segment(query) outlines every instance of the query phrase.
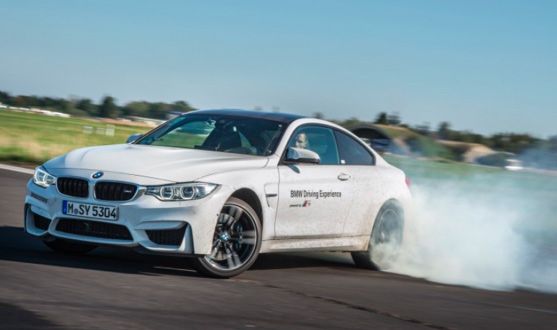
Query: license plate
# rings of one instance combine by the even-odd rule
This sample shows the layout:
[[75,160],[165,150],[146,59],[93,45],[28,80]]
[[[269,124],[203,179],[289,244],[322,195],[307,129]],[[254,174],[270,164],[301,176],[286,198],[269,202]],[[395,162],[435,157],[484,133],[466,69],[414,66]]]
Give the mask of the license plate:
[[83,217],[100,219],[109,220],[118,220],[118,207],[80,203],[64,200],[62,206],[62,213],[66,215],[78,216]]

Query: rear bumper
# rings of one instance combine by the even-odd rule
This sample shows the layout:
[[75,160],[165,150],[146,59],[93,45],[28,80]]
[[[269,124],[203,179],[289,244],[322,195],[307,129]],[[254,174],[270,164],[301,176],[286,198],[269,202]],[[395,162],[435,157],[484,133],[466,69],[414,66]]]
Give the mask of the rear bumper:
[[[44,188],[37,186],[30,180],[27,186],[27,193],[25,199],[24,225],[27,233],[45,239],[55,237],[101,245],[108,245],[135,248],[152,252],[185,255],[202,255],[210,253],[217,217],[229,194],[225,186],[220,188],[204,199],[184,202],[162,202],[152,196],[139,194],[130,201],[120,202],[99,201],[92,197],[80,198],[62,195],[55,186]],[[62,213],[62,200],[101,205],[117,206],[119,210],[118,220],[112,221],[69,216]]]

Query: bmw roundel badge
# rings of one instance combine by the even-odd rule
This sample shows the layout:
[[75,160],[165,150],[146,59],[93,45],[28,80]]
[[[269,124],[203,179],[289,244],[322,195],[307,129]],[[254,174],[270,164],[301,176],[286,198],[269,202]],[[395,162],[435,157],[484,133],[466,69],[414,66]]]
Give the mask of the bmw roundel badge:
[[93,179],[97,179],[103,176],[104,173],[101,171],[97,171],[99,172],[95,172],[92,176]]

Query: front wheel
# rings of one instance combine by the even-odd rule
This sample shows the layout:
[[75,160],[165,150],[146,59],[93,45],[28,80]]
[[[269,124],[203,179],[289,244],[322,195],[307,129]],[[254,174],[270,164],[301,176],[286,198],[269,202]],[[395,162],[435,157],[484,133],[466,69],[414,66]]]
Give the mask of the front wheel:
[[402,209],[396,202],[390,201],[385,204],[381,209],[378,214],[373,227],[367,251],[360,251],[351,253],[354,263],[359,267],[377,270],[386,270],[391,268],[397,257],[402,241],[403,236],[404,218]]
[[196,267],[199,272],[205,275],[222,278],[226,278],[238,275],[249,268],[255,261],[259,253],[261,242],[261,223],[257,214],[249,204],[237,198],[231,197],[224,205],[218,217],[213,239],[212,251],[209,255],[197,258],[195,262]]
[[86,244],[58,238],[53,239],[55,240],[47,241],[42,242],[51,249],[56,252],[68,254],[85,254],[93,250],[97,247],[96,245]]

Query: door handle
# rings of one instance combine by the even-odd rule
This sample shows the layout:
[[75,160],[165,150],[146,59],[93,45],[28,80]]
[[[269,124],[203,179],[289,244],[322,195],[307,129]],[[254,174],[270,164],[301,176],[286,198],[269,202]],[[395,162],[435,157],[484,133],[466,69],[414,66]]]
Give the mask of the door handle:
[[337,177],[340,181],[346,181],[350,179],[352,177],[348,174],[344,173],[340,173]]

